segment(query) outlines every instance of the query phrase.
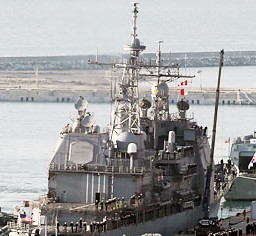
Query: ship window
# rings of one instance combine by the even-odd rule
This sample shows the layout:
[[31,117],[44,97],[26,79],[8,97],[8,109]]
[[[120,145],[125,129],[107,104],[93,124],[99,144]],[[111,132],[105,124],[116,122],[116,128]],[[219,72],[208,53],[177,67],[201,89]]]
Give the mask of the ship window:
[[197,100],[197,104],[200,104],[200,100]]
[[230,105],[230,100],[228,100],[228,105]]
[[223,106],[225,103],[225,101],[223,99],[222,102]]

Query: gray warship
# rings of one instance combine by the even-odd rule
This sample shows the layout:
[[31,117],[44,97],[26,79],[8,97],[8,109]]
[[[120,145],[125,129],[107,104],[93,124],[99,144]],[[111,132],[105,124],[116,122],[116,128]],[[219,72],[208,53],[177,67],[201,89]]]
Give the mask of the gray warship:
[[[36,206],[41,218],[44,217],[44,223],[37,222],[41,234],[75,235],[130,236],[137,236],[149,233],[158,233],[164,236],[173,235],[196,225],[200,219],[206,216],[216,216],[218,211],[221,198],[228,187],[230,180],[230,170],[224,163],[216,167],[210,157],[210,147],[206,128],[202,128],[195,121],[193,115],[188,113],[189,105],[185,98],[177,101],[177,110],[170,112],[168,95],[169,89],[168,84],[175,80],[189,77],[180,74],[177,67],[162,64],[160,42],[158,49],[156,63],[144,63],[140,55],[146,47],[139,40],[137,34],[137,21],[138,7],[137,3],[133,3],[132,13],[132,36],[131,43],[124,48],[129,52],[129,57],[119,63],[112,63],[114,73],[118,75],[112,80],[117,83],[113,87],[113,99],[110,125],[102,131],[96,123],[94,116],[88,109],[88,102],[81,96],[74,105],[78,113],[72,124],[66,125],[60,135],[59,141],[49,167],[48,186],[48,196]],[[139,98],[139,87],[140,81],[149,78],[154,81],[151,93],[151,101],[145,98]],[[90,64],[102,64],[96,61]]]
[[248,201],[256,199],[256,171],[255,173],[256,165],[255,167],[256,159],[256,130],[254,133],[243,137],[239,137],[235,138],[231,146],[231,149],[229,157],[230,161],[236,166],[239,171],[239,175],[233,182],[228,192],[226,192],[224,196],[226,200],[242,200],[240,201],[246,200]]

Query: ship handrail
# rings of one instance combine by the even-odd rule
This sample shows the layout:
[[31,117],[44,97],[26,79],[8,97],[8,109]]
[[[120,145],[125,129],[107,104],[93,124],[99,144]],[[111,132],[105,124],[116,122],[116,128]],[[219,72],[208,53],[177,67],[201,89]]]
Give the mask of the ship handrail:
[[24,223],[18,222],[8,221],[7,224],[8,227],[13,230],[18,230],[24,232],[28,232],[28,228],[26,224]]
[[[188,194],[181,197],[164,202],[159,201],[156,199],[151,204],[145,205],[142,197],[140,200],[139,196],[133,198],[129,201],[119,201],[113,201],[114,206],[108,204],[107,208],[94,204],[90,205],[95,209],[90,209],[93,211],[99,216],[107,216],[106,220],[101,221],[97,222],[95,221],[91,222],[87,222],[87,226],[91,225],[95,227],[79,228],[77,233],[82,233],[86,235],[94,235],[94,233],[100,233],[106,231],[110,231],[126,226],[150,221],[167,216],[171,215],[188,210],[190,208],[192,209],[199,206],[203,196],[188,191]],[[48,233],[53,232],[57,229],[53,221],[52,223],[45,226]],[[59,233],[65,232],[66,233],[71,233],[70,227],[59,226]],[[121,214],[112,214],[118,211]],[[81,210],[79,207],[75,210]],[[60,205],[57,205],[58,210]]]
[[51,171],[58,171],[83,172],[87,171],[88,172],[94,172],[101,173],[99,172],[105,173],[112,174],[110,173],[121,174],[143,174],[146,172],[146,168],[144,167],[135,167],[131,169],[129,168],[131,167],[123,166],[107,166],[103,165],[87,164],[86,165],[80,164],[67,164],[69,165],[55,163],[51,163],[49,169]]
[[[169,114],[171,120],[179,120],[180,118],[179,112],[173,112]],[[185,119],[188,120],[194,120],[194,112],[187,112],[186,115]]]
[[193,156],[193,152],[191,150],[187,150],[186,147],[182,147],[181,151],[180,152],[176,151],[172,152],[164,151],[165,150],[160,151],[160,155],[157,156],[157,160],[160,161],[174,161],[178,160],[182,158],[191,157]]
[[161,161],[175,161],[180,159],[184,156],[180,153],[176,152],[170,152],[160,151],[160,155],[157,156],[156,160]]
[[239,140],[234,140],[236,141],[232,144],[238,145],[236,144],[252,144],[250,142],[250,138],[249,140],[243,139],[241,140],[237,141]]
[[[146,207],[142,204],[140,207],[127,208],[126,207],[127,211],[123,211],[123,214],[118,216],[114,215],[110,218],[107,218],[106,221],[93,222],[93,227],[82,228],[78,228],[77,231],[78,234],[90,235],[94,235],[94,233],[99,233],[116,229],[130,225],[140,224],[141,223],[150,221],[180,212],[185,211],[189,208],[199,207],[200,203],[196,201],[201,201],[201,199],[198,195],[193,198],[184,200],[185,201],[168,201],[166,205],[159,202],[155,202],[155,203]],[[71,229],[68,227],[60,226],[58,230],[54,224],[54,223],[47,225],[43,225],[46,230],[47,234],[55,233],[57,229],[59,233],[71,234]],[[15,230],[19,230],[22,232],[28,232],[29,229],[28,226],[23,225],[20,228],[18,224],[12,224],[8,223],[10,228]]]
[[148,207],[135,208],[133,212],[127,212],[127,213],[126,217],[119,218],[112,218],[107,221],[107,231],[119,228],[125,226],[133,224],[137,224],[170,215],[180,212],[185,211],[189,208],[193,208],[200,205],[199,204],[198,200],[199,198],[201,202],[201,200],[200,196],[195,196],[194,198],[178,201],[168,201],[168,204],[155,203],[151,205],[148,205]]
[[247,173],[241,173],[241,171],[239,177],[246,179],[252,180],[255,181],[255,178],[253,177],[251,177],[245,174],[249,174]]

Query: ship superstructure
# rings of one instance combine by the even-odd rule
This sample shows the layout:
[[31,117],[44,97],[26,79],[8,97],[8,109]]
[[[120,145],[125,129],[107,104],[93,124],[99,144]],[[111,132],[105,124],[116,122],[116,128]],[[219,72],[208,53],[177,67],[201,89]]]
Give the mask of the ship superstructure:
[[[130,53],[128,59],[112,65],[117,69],[122,69],[122,74],[118,80],[113,98],[113,106],[110,125],[103,133],[96,124],[92,113],[88,111],[88,102],[81,96],[75,104],[77,116],[72,125],[66,125],[60,135],[60,139],[50,164],[48,182],[48,203],[41,206],[41,213],[47,218],[47,222],[59,233],[73,233],[73,224],[69,222],[80,222],[75,233],[89,235],[141,235],[145,233],[159,233],[163,235],[171,235],[187,228],[194,226],[203,215],[202,205],[206,179],[206,170],[210,163],[210,148],[208,140],[207,129],[197,125],[192,116],[188,115],[189,104],[181,99],[177,104],[177,112],[170,113],[169,108],[169,91],[168,82],[188,76],[182,76],[177,68],[161,65],[161,41],[160,41],[155,65],[146,65],[139,54],[146,48],[140,41],[137,34],[137,24],[138,4],[133,2],[132,38],[130,44],[124,48]],[[219,203],[229,177],[229,170],[223,164],[219,170],[222,175],[221,181],[215,184],[216,174],[213,170],[210,185],[209,205],[211,214],[216,215]],[[152,87],[151,101],[145,98],[139,98],[139,80],[148,76],[154,78],[155,82]]]

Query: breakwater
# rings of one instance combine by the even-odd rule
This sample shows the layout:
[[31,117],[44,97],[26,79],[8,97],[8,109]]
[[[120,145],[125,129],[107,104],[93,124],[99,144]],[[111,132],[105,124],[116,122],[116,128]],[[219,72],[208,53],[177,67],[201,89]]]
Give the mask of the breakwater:
[[[95,59],[96,55],[81,55],[77,56],[62,56],[28,57],[0,57],[0,71],[26,71],[33,70],[37,68],[41,71],[46,71],[53,70],[51,71],[62,70],[81,70],[104,69],[109,68],[109,66],[104,66],[100,67],[96,65],[89,65],[88,61]],[[219,60],[219,52],[183,52],[181,53],[162,53],[162,59],[164,64],[178,64],[181,68],[186,67],[209,67],[218,66]],[[256,51],[225,51],[224,64],[226,66],[249,66],[256,65]],[[112,55],[98,55],[97,57],[100,62],[111,63],[120,61],[127,58],[127,55],[118,55],[114,54]],[[142,58],[146,62],[152,64],[156,63],[155,60],[155,53],[144,53]]]

